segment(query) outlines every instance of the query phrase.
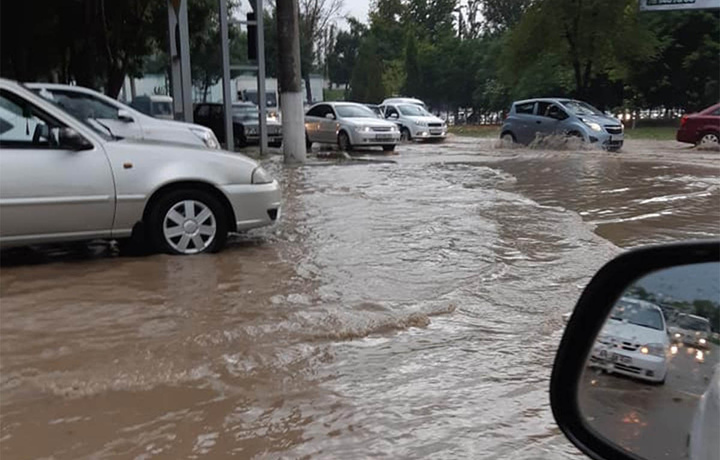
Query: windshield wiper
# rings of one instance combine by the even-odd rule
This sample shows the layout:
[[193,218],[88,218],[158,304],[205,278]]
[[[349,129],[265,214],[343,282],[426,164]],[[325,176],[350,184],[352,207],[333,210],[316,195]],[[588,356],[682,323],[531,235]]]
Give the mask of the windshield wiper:
[[109,127],[100,121],[96,118],[92,118],[93,122],[94,121],[101,126],[106,129],[113,140],[118,140],[122,138],[116,135],[115,135]]

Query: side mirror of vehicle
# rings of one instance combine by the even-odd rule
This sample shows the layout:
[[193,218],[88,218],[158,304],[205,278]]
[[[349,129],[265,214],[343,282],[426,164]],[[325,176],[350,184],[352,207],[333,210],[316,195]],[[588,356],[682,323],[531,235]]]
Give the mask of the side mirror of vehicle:
[[61,127],[58,132],[58,141],[59,147],[74,151],[78,151],[92,149],[93,145],[75,130],[67,127]]
[[387,116],[389,117],[386,118],[394,119],[398,119],[399,117],[397,113],[393,113]]
[[119,109],[117,115],[119,120],[120,120],[127,123],[133,122],[134,120],[129,111],[128,111],[124,109]]
[[335,116],[331,113],[327,113],[325,116],[326,119],[329,119],[334,120],[335,118]]
[[566,326],[553,366],[550,387],[550,401],[555,420],[568,439],[592,459],[626,459],[687,458],[693,460],[716,458],[720,448],[720,346],[709,341],[676,343],[667,336],[666,317],[673,318],[675,311],[692,314],[684,316],[698,322],[698,331],[709,323],[716,330],[720,319],[720,241],[675,244],[641,248],[623,254],[608,263],[597,272],[583,292]]

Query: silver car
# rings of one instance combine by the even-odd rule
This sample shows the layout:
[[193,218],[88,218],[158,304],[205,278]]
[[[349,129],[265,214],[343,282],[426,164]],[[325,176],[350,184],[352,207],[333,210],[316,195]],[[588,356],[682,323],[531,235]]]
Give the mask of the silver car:
[[46,83],[26,83],[27,87],[54,103],[78,119],[95,118],[110,129],[114,135],[125,138],[162,141],[202,146],[219,149],[221,144],[211,130],[201,125],[155,118],[142,113],[114,99],[87,88],[76,86]]
[[332,102],[328,103],[319,103],[311,107],[305,115],[306,142],[309,149],[315,143],[337,144],[341,150],[346,151],[350,150],[354,147],[367,146],[382,146],[384,151],[393,151],[400,138],[400,132],[395,124],[378,118],[372,110],[362,104],[343,102]]
[[0,247],[91,239],[121,239],[146,236],[156,249],[173,254],[193,254],[221,250],[229,233],[272,224],[280,217],[281,195],[278,183],[253,160],[239,154],[177,144],[143,142],[114,138],[101,121],[93,119],[79,120],[15,82],[0,79]]
[[514,143],[529,144],[539,136],[545,136],[555,134],[576,137],[586,143],[598,145],[607,150],[618,150],[622,147],[624,140],[624,129],[622,123],[616,118],[606,115],[596,108],[584,102],[570,99],[533,99],[514,102],[506,119],[501,129],[501,138],[508,143]]

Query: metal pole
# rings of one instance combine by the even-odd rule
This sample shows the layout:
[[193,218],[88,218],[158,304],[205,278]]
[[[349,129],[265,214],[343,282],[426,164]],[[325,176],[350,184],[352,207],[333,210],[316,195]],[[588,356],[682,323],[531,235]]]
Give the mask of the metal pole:
[[279,53],[279,80],[281,95],[282,112],[283,150],[286,163],[305,163],[306,155],[303,102],[301,88],[301,72],[299,30],[299,9],[297,0],[277,0],[277,15],[278,49],[283,51]]
[[259,119],[259,144],[260,154],[264,155],[268,148],[267,127],[267,120],[266,113],[267,109],[265,83],[265,70],[264,33],[264,13],[262,0],[256,0],[256,6],[255,11],[256,15],[257,53],[258,73],[257,71],[258,91]]
[[228,25],[227,0],[218,0],[219,8],[219,17],[221,44],[222,68],[222,85],[223,93],[224,121],[226,145],[226,149],[233,151],[235,146],[234,142],[234,138],[232,114],[232,97],[231,90],[229,52]]

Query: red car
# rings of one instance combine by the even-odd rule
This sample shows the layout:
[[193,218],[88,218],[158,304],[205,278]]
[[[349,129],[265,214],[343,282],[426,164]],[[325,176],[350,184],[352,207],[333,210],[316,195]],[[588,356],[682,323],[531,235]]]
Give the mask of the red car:
[[713,144],[718,145],[720,140],[720,104],[716,104],[698,113],[684,115],[681,119],[681,125],[676,135],[677,141],[686,143],[697,144]]

